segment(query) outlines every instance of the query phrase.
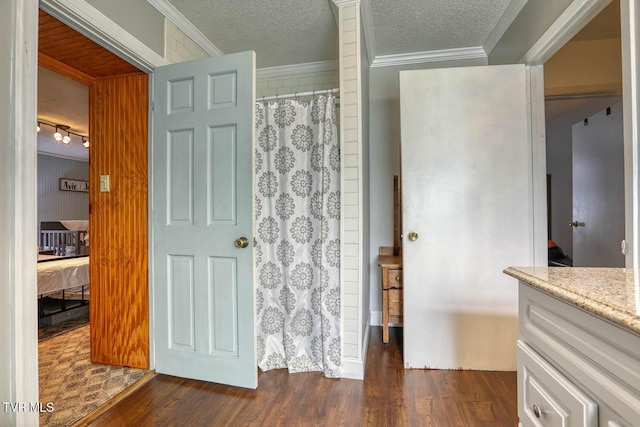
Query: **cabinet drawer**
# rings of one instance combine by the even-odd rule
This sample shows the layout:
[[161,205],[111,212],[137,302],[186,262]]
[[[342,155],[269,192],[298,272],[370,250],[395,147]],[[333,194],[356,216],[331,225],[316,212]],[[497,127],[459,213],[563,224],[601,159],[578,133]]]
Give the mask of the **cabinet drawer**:
[[520,421],[523,426],[598,426],[598,409],[597,404],[580,390],[532,349],[521,341],[518,341],[518,382],[519,413]]
[[389,318],[390,322],[398,323],[402,323],[403,307],[403,294],[401,289],[388,289],[389,303]]
[[402,287],[402,270],[388,270],[387,275],[387,285],[388,289],[401,289]]

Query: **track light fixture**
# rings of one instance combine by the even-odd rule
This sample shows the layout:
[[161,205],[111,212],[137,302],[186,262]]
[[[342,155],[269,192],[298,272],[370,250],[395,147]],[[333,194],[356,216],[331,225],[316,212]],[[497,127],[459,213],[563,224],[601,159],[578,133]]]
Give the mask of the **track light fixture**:
[[55,126],[55,132],[53,136],[55,141],[61,141],[62,139],[62,135],[59,131],[58,126]]
[[[68,145],[71,143],[71,135],[81,138],[81,141],[84,147],[89,148],[89,141],[87,136],[83,135],[70,131],[70,127],[65,125],[47,123],[47,122],[38,120],[37,123],[37,132],[40,132],[42,126],[44,125],[49,126],[55,129],[53,136],[54,140],[58,142],[62,142],[63,144]],[[67,135],[61,135],[64,131]]]

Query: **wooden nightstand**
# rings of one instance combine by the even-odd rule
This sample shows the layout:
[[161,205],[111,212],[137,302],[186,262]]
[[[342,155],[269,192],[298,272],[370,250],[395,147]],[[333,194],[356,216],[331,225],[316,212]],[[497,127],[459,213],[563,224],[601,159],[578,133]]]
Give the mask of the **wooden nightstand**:
[[378,264],[382,269],[382,302],[383,324],[383,343],[389,343],[389,323],[402,323],[403,319],[403,292],[402,263],[402,257],[399,249],[391,247],[381,247],[379,250]]

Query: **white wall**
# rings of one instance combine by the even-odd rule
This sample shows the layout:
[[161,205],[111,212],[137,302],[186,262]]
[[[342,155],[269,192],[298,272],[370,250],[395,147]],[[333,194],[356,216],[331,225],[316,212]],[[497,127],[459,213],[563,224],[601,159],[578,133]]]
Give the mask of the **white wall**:
[[398,72],[402,70],[486,65],[486,60],[472,60],[371,68],[369,86],[369,173],[370,198],[369,202],[370,222],[370,244],[369,251],[364,257],[368,257],[367,266],[369,274],[371,325],[382,325],[381,306],[381,282],[380,269],[377,265],[378,250],[379,246],[393,246],[393,175],[400,175],[400,113]]
[[168,19],[164,19],[164,56],[168,61],[170,63],[175,63],[204,58],[211,56],[205,51],[181,30],[170,21]]
[[573,257],[573,231],[568,225],[573,219],[572,174],[572,125],[604,109],[621,101],[620,97],[611,97],[607,98],[596,98],[580,106],[570,110],[546,124],[546,150],[547,174],[551,174],[551,234],[550,238],[569,256]]

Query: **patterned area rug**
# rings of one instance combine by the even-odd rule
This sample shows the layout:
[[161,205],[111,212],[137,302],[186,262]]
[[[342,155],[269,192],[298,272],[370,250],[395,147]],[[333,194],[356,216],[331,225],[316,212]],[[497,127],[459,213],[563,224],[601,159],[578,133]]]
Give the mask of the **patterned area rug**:
[[139,369],[123,368],[90,363],[90,345],[88,317],[79,319],[39,330],[39,381],[40,401],[45,405],[50,401],[53,405],[53,411],[40,413],[40,426],[69,426],[90,413],[111,398],[133,384],[148,371]]

